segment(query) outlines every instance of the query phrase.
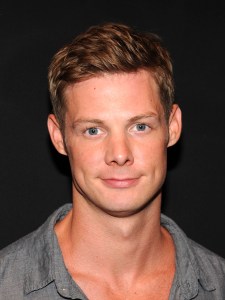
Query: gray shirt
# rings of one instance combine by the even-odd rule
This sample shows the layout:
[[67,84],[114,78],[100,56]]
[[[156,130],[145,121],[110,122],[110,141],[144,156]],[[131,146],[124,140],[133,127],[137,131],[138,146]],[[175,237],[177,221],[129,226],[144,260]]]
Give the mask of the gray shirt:
[[[0,251],[0,300],[23,300],[37,300],[82,299],[88,299],[83,292],[73,280],[65,267],[63,259],[54,230],[54,224],[65,216],[71,208],[71,204],[67,204],[57,210],[48,219],[40,228]],[[170,219],[162,214],[161,219],[161,224],[169,231],[173,238],[176,250],[176,272],[170,294],[170,300],[198,299],[199,300],[221,300],[225,299],[225,260],[187,238],[180,228]],[[98,300],[98,295],[94,298]]]

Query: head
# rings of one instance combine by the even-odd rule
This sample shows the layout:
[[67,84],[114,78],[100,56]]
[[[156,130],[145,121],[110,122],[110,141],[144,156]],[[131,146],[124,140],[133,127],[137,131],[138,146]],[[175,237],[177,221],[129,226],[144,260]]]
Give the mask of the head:
[[70,163],[73,183],[73,197],[76,201],[76,205],[83,209],[90,209],[90,214],[97,210],[114,216],[129,216],[141,211],[156,199],[157,208],[161,198],[161,190],[166,174],[167,147],[175,144],[179,138],[181,130],[181,113],[179,107],[173,103],[173,88],[172,67],[168,52],[163,46],[159,38],[152,34],[140,33],[124,25],[116,24],[105,24],[92,27],[76,38],[71,43],[60,50],[54,57],[49,70],[49,82],[54,114],[49,115],[48,122],[49,132],[53,143],[60,154],[68,155]]
[[171,111],[174,98],[174,91],[172,70],[172,66],[169,54],[163,45],[159,37],[154,34],[141,32],[122,24],[107,23],[102,25],[92,26],[85,32],[79,35],[70,43],[57,52],[53,59],[49,68],[49,89],[54,113],[62,131],[64,130],[65,113],[67,108],[66,103],[65,90],[70,86],[76,83],[81,82],[90,78],[100,76],[104,74],[129,73],[136,72],[143,69],[149,71],[153,77],[157,85],[160,99],[166,119],[168,122]]

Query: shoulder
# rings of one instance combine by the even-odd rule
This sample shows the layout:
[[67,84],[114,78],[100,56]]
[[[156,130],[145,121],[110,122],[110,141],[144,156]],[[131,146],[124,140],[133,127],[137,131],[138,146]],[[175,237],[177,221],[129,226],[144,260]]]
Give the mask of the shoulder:
[[18,240],[0,251],[0,295],[8,294],[5,295],[12,295],[11,299],[17,295],[17,299],[20,299],[19,295],[25,291],[30,290],[39,284],[45,282],[47,277],[51,281],[51,262],[54,249],[53,244],[54,238],[55,240],[54,227],[55,223],[63,217],[68,212],[72,205],[65,205],[57,210],[47,219],[45,223],[36,230]]
[[187,237],[183,231],[173,220],[169,218],[162,214],[161,219],[161,224],[166,227],[172,236],[174,240],[177,253],[183,259],[189,258],[193,266],[199,265],[203,268],[207,270],[209,267],[210,271],[212,268],[225,273],[225,259],[216,254],[198,243]]
[[190,239],[188,239],[190,247],[191,247],[194,254],[195,258],[198,262],[198,264],[202,270],[206,270],[209,275],[219,276],[223,276],[224,280],[225,278],[225,259],[206,248],[201,245]]
[[13,266],[16,267],[17,263],[21,263],[19,264],[22,265],[22,261],[26,260],[28,254],[31,250],[28,249],[32,248],[32,244],[34,244],[35,237],[37,234],[37,230],[21,238],[15,242],[14,242],[1,250],[0,251],[0,269],[4,268],[4,266],[8,266],[13,263]]
[[1,269],[0,277],[4,269],[4,275],[12,271],[14,272],[17,267],[22,271],[26,266],[29,258],[33,256],[33,253],[39,250],[43,244],[44,239],[45,240],[48,229],[49,230],[48,219],[44,224],[34,231],[19,239],[1,250],[0,251],[0,271]]
[[38,253],[43,250],[46,246],[46,241],[48,241],[49,230],[48,221],[34,231],[14,242],[1,250],[0,251],[0,279],[4,274],[4,277],[10,276],[14,277],[18,275],[17,270],[19,270],[20,278],[24,271],[26,273],[29,263],[33,261],[37,261]]
[[221,299],[225,299],[225,259],[223,258],[187,237],[180,227],[172,220],[162,214],[161,219],[161,223],[170,233],[174,240],[176,255],[176,275],[179,282],[180,289],[182,293],[191,299],[197,295],[201,296],[205,299]]
[[189,246],[193,254],[193,259],[191,259],[194,268],[197,272],[198,279],[201,285],[206,291],[210,291],[211,293],[210,299],[225,299],[225,259],[221,257],[213,252],[192,240],[188,239]]
[[0,251],[0,295],[5,295],[13,297],[17,296],[19,300],[22,295],[25,287],[26,277],[28,273],[28,269],[30,264],[29,260],[32,250],[36,233],[33,232],[8,246]]

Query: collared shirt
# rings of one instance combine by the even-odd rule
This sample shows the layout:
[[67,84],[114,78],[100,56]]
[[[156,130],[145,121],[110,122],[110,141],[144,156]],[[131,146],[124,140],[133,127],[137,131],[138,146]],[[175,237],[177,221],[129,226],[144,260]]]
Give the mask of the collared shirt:
[[[53,213],[48,219],[40,228],[0,251],[0,300],[41,300],[80,299],[84,300],[88,299],[80,288],[74,281],[65,267],[63,259],[54,230],[55,223],[63,218],[71,208],[71,204],[66,204]],[[170,219],[162,214],[161,219],[161,224],[169,231],[173,238],[176,251],[176,271],[170,294],[170,300],[187,300],[191,299],[204,300],[221,300],[225,299],[225,260],[199,245],[186,237],[182,230]]]

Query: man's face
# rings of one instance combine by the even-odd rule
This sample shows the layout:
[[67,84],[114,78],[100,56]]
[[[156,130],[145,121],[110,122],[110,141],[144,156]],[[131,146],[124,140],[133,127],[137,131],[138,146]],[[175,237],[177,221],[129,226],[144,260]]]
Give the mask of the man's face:
[[114,216],[128,216],[138,212],[145,207],[156,197],[160,198],[160,191],[166,175],[166,155],[169,138],[169,128],[166,122],[156,83],[149,72],[143,70],[136,73],[107,74],[103,76],[95,77],[73,85],[67,88],[65,95],[67,99],[67,108],[65,118],[65,137],[66,151],[69,157],[73,180],[73,196],[75,201],[86,201],[93,208]]

